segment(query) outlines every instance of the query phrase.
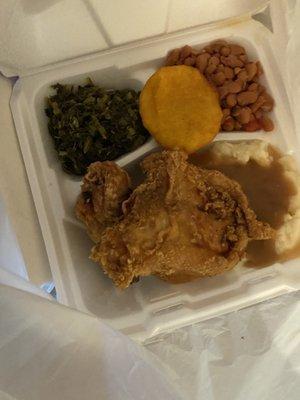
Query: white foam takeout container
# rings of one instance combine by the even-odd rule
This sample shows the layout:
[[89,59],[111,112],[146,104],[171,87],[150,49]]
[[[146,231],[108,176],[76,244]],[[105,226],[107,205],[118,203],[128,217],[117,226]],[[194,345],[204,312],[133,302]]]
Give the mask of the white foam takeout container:
[[[87,77],[91,77],[94,82],[105,87],[141,89],[149,76],[161,65],[166,54],[170,49],[187,44],[197,47],[201,47],[212,40],[222,38],[234,41],[246,47],[250,59],[259,59],[263,65],[265,84],[277,103],[272,116],[276,127],[273,133],[257,132],[253,133],[237,132],[218,135],[216,140],[243,140],[261,138],[280,148],[283,152],[292,154],[298,159],[300,147],[293,124],[285,88],[275,61],[275,48],[271,32],[258,22],[245,17],[240,22],[219,24],[217,29],[211,26],[194,28],[140,41],[47,67],[21,76],[15,85],[11,101],[11,107],[23,156],[57,291],[59,302],[95,314],[116,328],[136,339],[143,341],[163,332],[244,307],[300,288],[300,260],[294,260],[262,269],[250,269],[240,265],[231,271],[219,276],[197,280],[187,284],[171,285],[153,277],[144,278],[124,291],[117,290],[110,279],[105,276],[100,267],[88,259],[92,244],[83,225],[74,217],[74,205],[80,189],[80,179],[69,176],[62,171],[50,136],[47,129],[47,119],[44,112],[46,96],[51,93],[50,86],[58,82],[62,83],[83,84]],[[151,140],[137,150],[119,159],[117,164],[128,169],[136,177],[139,173],[138,162],[143,156],[156,147],[155,141]]]

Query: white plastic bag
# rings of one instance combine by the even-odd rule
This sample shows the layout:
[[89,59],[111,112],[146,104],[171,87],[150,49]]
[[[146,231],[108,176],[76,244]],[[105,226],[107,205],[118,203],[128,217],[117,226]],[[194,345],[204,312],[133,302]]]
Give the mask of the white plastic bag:
[[0,284],[0,399],[21,400],[70,400],[94,399],[105,400],[175,400],[182,399],[169,382],[167,375],[159,368],[150,354],[125,336],[113,330],[94,317],[73,310],[35,295]]
[[275,299],[188,327],[183,328],[157,338],[156,342],[147,344],[147,349],[151,351],[167,366],[173,370],[173,377],[184,393],[184,398],[190,400],[298,400],[300,396],[300,290],[298,292],[281,296]]

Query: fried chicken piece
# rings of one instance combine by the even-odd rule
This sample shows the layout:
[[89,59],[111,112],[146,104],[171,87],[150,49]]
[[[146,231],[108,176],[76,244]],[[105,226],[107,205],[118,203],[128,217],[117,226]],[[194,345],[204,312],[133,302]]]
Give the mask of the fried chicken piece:
[[205,170],[186,162],[187,155],[179,151],[164,151],[150,155],[144,159],[141,165],[147,176],[145,181],[135,189],[129,198],[122,205],[124,216],[119,221],[104,231],[100,242],[93,248],[91,257],[94,261],[99,262],[104,270],[118,287],[125,288],[138,277],[153,274],[167,281],[176,283],[189,281],[198,277],[212,276],[233,268],[244,255],[249,240],[260,240],[272,238],[274,232],[268,224],[257,221],[255,213],[249,208],[248,201],[239,184],[217,171]]
[[90,165],[86,174],[83,179],[83,183],[81,187],[81,193],[78,198],[75,209],[76,214],[79,219],[84,222],[91,239],[97,243],[101,240],[102,233],[106,227],[110,226],[117,222],[121,214],[121,208],[122,202],[130,195],[130,186],[131,182],[127,172],[123,170],[113,162],[105,161],[107,162],[96,162]]

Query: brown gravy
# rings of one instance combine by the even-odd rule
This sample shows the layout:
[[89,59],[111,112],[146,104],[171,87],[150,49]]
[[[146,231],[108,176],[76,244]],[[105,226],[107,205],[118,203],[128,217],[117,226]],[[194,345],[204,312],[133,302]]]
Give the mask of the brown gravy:
[[[223,173],[227,176],[237,181],[241,186],[249,201],[250,206],[255,212],[258,218],[262,221],[268,222],[273,228],[277,229],[283,224],[285,215],[288,211],[291,196],[295,195],[297,191],[293,183],[284,176],[284,169],[278,161],[280,154],[274,149],[270,147],[274,161],[267,167],[260,166],[258,163],[252,160],[245,165],[240,163],[233,159],[216,157],[210,148],[200,153],[194,154],[190,156],[189,161],[203,168],[217,170]],[[275,252],[275,241],[272,239],[264,241],[254,241],[250,242],[247,248],[247,266],[257,268],[272,265],[273,263],[298,257],[300,256],[300,245],[280,256]]]

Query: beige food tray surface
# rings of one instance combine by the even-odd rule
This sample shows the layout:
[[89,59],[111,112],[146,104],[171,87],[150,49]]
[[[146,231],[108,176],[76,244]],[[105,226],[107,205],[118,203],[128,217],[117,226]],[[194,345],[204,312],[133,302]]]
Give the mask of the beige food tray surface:
[[[0,75],[0,127],[1,132],[0,161],[0,196],[1,200],[4,204],[3,208],[7,215],[15,235],[16,243],[9,243],[11,250],[14,246],[16,254],[20,249],[25,265],[28,278],[34,283],[39,286],[52,279],[50,267],[31,192],[22,156],[9,105],[12,89],[12,82],[8,79]],[[1,261],[6,264],[0,266],[14,273],[20,268],[15,268],[10,263],[10,257],[7,250],[7,254],[1,254]]]

